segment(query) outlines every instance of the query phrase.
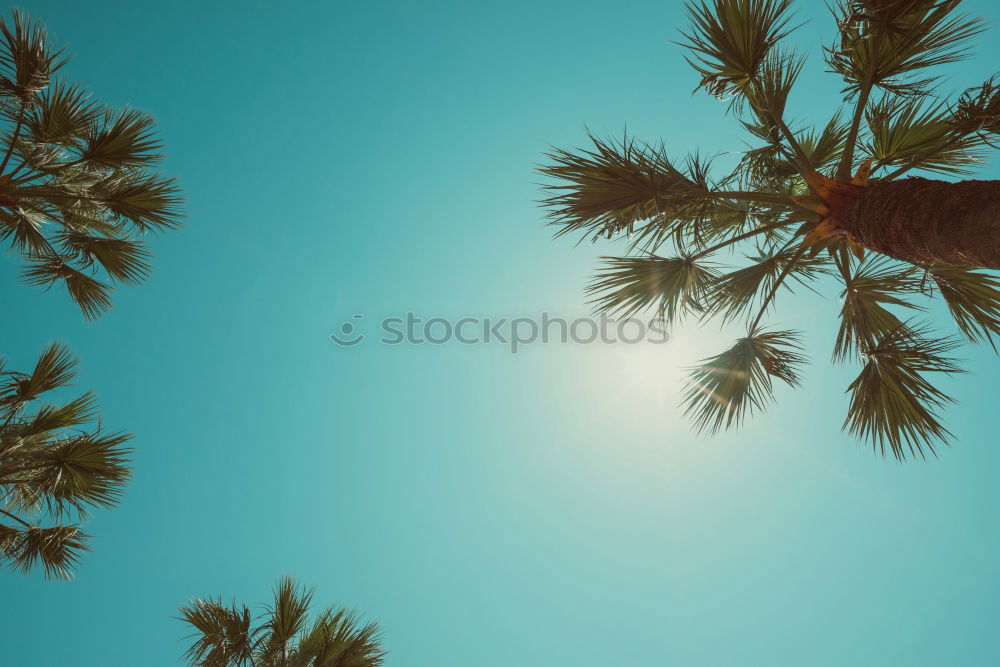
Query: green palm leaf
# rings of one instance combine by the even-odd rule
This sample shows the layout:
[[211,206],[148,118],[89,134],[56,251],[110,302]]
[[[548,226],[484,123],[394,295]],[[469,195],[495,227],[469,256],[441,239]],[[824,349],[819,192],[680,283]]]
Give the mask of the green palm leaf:
[[73,526],[57,526],[46,528],[31,526],[20,532],[19,539],[13,559],[24,572],[29,572],[37,564],[41,564],[47,577],[66,579],[72,578],[82,554],[90,550],[86,543],[89,536]]
[[762,410],[773,398],[774,380],[778,379],[793,387],[799,383],[799,372],[806,359],[799,353],[798,333],[791,331],[772,331],[752,330],[726,351],[705,361],[691,370],[690,380],[683,399],[685,414],[693,419],[697,430],[715,433],[721,428],[735,428],[753,411]]
[[182,200],[177,182],[154,171],[164,149],[151,116],[136,109],[115,109],[93,102],[84,87],[64,81],[52,81],[52,73],[65,62],[59,50],[52,49],[43,27],[15,10],[12,21],[0,21],[0,125],[0,161],[0,241],[7,241],[26,266],[25,279],[28,284],[45,287],[61,282],[88,320],[101,316],[112,304],[109,282],[137,285],[148,274],[151,254],[139,237],[147,232],[176,229],[180,225]]
[[45,29],[38,23],[30,20],[22,11],[14,10],[10,26],[5,22],[0,22],[0,32],[4,38],[0,47],[0,95],[16,97],[22,104],[28,105],[35,95],[48,85],[51,75],[67,61],[62,56],[62,50],[53,50],[49,46]]
[[[89,433],[83,429],[97,418],[96,402],[90,391],[66,403],[37,405],[40,396],[66,386],[76,375],[77,361],[65,346],[55,343],[44,348],[30,374],[0,369],[0,521],[13,521],[13,525],[0,522],[0,558],[27,572],[40,563],[47,577],[70,578],[83,552],[87,551],[86,534],[72,522],[83,520],[90,509],[114,506],[130,476],[128,450],[124,446],[131,436],[123,433],[103,434],[99,428]],[[47,521],[61,522],[63,525],[41,526]]]
[[86,319],[91,320],[98,318],[112,306],[110,296],[112,288],[67,263],[62,259],[39,256],[29,258],[29,264],[23,275],[26,283],[30,285],[48,287],[56,283],[62,282],[72,300],[78,305]]
[[268,609],[259,650],[264,660],[286,659],[291,648],[290,644],[305,628],[310,603],[313,595],[312,591],[298,585],[289,577],[282,577],[274,588],[274,604]]
[[274,602],[257,623],[246,605],[224,605],[221,600],[197,600],[180,608],[180,618],[194,630],[185,657],[188,664],[206,667],[378,667],[383,664],[385,652],[381,647],[381,637],[377,622],[361,624],[356,614],[345,609],[328,609],[320,613],[312,624],[307,621],[312,592],[296,584],[291,578],[283,577],[276,586]]
[[894,457],[902,461],[907,455],[924,457],[924,447],[933,455],[935,443],[946,441],[951,433],[939,422],[937,411],[952,400],[928,381],[923,374],[931,372],[951,374],[961,372],[953,360],[945,356],[958,346],[952,339],[929,339],[924,327],[901,326],[886,333],[870,348],[865,351],[865,362],[862,371],[849,387],[850,403],[844,426],[852,435],[870,440],[875,449],[885,455],[887,446]]
[[955,105],[951,119],[955,132],[963,136],[975,136],[985,143],[989,143],[989,136],[1000,135],[1000,86],[996,82],[996,77],[992,77],[979,87],[968,89],[960,96]]
[[890,100],[874,106],[868,114],[870,138],[867,148],[869,153],[877,162],[878,166],[903,166],[948,174],[967,174],[971,168],[983,162],[985,156],[974,140],[955,132],[952,114],[942,102],[927,104],[922,98],[913,100]]
[[714,0],[711,5],[702,2],[685,5],[692,27],[683,45],[693,53],[687,60],[701,76],[699,87],[713,95],[722,98],[745,93],[758,76],[774,46],[791,31],[789,27],[791,0]]
[[125,109],[118,111],[109,109],[88,125],[88,131],[79,155],[83,160],[96,166],[114,169],[143,165],[163,158],[159,152],[164,145],[155,137],[154,121],[151,116],[135,109]]
[[193,627],[195,631],[190,637],[194,640],[185,655],[188,664],[206,667],[225,667],[229,665],[252,665],[256,632],[253,628],[249,609],[245,606],[226,606],[221,601],[207,600],[195,600],[191,604],[180,607],[181,619]]
[[796,258],[796,248],[787,248],[765,252],[750,258],[752,264],[720,276],[711,283],[706,301],[706,315],[721,315],[725,322],[744,315],[756,305],[761,305],[765,297],[779,287],[778,281],[782,279],[782,284],[789,289],[783,278],[788,275],[803,283],[816,278],[819,274],[827,271],[827,263],[822,257]]
[[[37,96],[36,102],[26,115],[25,124],[30,133],[31,141],[27,146],[38,145],[55,145],[61,147],[79,147],[97,119],[100,112],[99,106],[90,102],[88,93],[80,87],[63,81],[58,81]],[[60,151],[54,155],[63,156]]]
[[558,234],[581,231],[595,238],[633,230],[638,223],[657,218],[671,228],[683,220],[700,219],[713,201],[704,183],[699,183],[674,165],[661,149],[639,144],[627,138],[617,142],[591,137],[595,149],[581,151],[577,154],[559,150],[547,154],[553,163],[540,169],[542,174],[559,180],[563,185],[547,187],[553,194],[543,202],[550,208],[551,223],[564,227]]
[[673,323],[687,313],[698,312],[703,308],[702,301],[710,284],[717,278],[717,273],[711,264],[702,262],[690,257],[667,258],[655,256],[641,257],[604,258],[608,267],[596,276],[587,290],[594,298],[592,302],[598,310],[618,315],[625,318],[654,307],[658,315]]
[[831,69],[842,76],[850,91],[859,91],[866,85],[873,85],[895,94],[905,95],[926,92],[935,77],[917,78],[927,68],[959,61],[968,55],[967,42],[983,29],[981,21],[956,12],[962,0],[839,0],[836,6],[840,34],[839,43],[826,49],[827,62]]
[[987,341],[995,347],[992,335],[1000,335],[1000,280],[991,275],[969,267],[935,264],[927,267],[927,272],[945,301],[960,331],[972,342]]
[[[931,294],[930,285],[942,295],[963,335],[976,342],[1000,334],[1000,283],[994,276],[965,267],[925,266],[922,259],[903,264],[891,257],[922,257],[918,248],[892,249],[891,229],[878,238],[863,238],[861,217],[879,209],[872,198],[891,189],[877,187],[916,168],[956,176],[979,164],[1000,133],[1000,90],[995,77],[953,99],[932,95],[936,78],[931,68],[965,58],[970,38],[982,30],[983,23],[962,13],[960,0],[841,0],[833,6],[839,39],[825,49],[827,64],[846,81],[843,99],[851,108],[834,112],[824,126],[786,120],[786,108],[804,61],[780,42],[791,31],[791,3],[787,0],[705,0],[687,5],[690,23],[682,44],[700,77],[699,87],[731,102],[728,108],[752,137],[729,173],[716,169],[726,158],[672,163],[660,143],[594,140],[594,150],[549,152],[551,164],[540,170],[553,181],[545,185],[550,223],[596,241],[626,234],[631,242],[621,258],[610,258],[586,289],[596,309],[627,317],[653,308],[673,322],[688,314],[701,322],[748,317],[750,333],[725,352],[695,368],[683,404],[699,431],[734,426],[770,399],[775,377],[794,384],[802,358],[795,337],[788,332],[763,333],[762,320],[793,281],[819,292],[827,287],[832,260],[843,280],[839,328],[833,352],[834,361],[858,360],[865,365],[852,432],[884,442],[896,453],[900,443],[935,440],[939,424],[914,408],[905,423],[892,416],[905,399],[932,410],[938,397],[907,377],[914,340],[927,338],[909,328],[902,314],[920,309],[912,297]],[[885,386],[898,394],[875,391],[874,349],[886,355]],[[905,348],[902,362],[888,351]],[[894,362],[901,370],[900,380],[889,371]],[[929,340],[931,353],[942,348]]]
[[909,309],[919,309],[916,305],[904,300],[904,296],[919,291],[920,283],[912,271],[900,268],[892,262],[874,258],[865,261],[852,273],[841,263],[841,269],[844,279],[844,289],[841,295],[843,302],[840,315],[841,321],[833,353],[834,360],[842,361],[871,345],[887,333],[902,328],[904,323],[885,306],[894,306]]

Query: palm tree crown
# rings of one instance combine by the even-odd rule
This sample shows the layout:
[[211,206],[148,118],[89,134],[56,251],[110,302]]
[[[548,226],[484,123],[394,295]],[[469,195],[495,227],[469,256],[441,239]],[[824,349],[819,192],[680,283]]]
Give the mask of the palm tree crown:
[[82,87],[52,77],[67,61],[60,50],[52,48],[43,28],[15,10],[11,24],[0,20],[0,121],[8,124],[0,137],[0,240],[7,240],[25,263],[24,280],[32,285],[49,287],[60,283],[89,320],[97,317],[110,307],[112,285],[141,283],[150,270],[148,245],[140,240],[146,233],[175,228],[179,223],[180,194],[174,181],[155,172],[162,145],[155,137],[152,117],[134,109],[114,109],[93,101]]
[[[43,395],[67,386],[75,375],[77,362],[63,345],[53,344],[43,350],[31,374],[6,371],[0,363],[0,558],[27,572],[40,563],[48,577],[70,578],[82,552],[87,550],[87,535],[77,526],[89,509],[114,506],[129,478],[128,451],[123,445],[132,436],[124,433],[104,433],[99,425],[88,431],[84,427],[96,420],[96,401],[89,391],[63,404],[41,403]],[[47,520],[57,524],[46,527],[39,525]]]
[[377,667],[382,664],[385,653],[380,647],[381,638],[377,622],[360,624],[355,614],[347,610],[328,608],[322,612],[309,624],[308,617],[313,592],[299,586],[290,578],[282,577],[275,587],[273,602],[261,617],[255,619],[246,605],[226,605],[220,600],[197,600],[180,608],[181,619],[193,627],[192,642],[186,654],[188,664],[206,667]]
[[669,158],[663,144],[594,137],[588,150],[552,150],[540,172],[552,178],[545,203],[558,234],[579,234],[594,241],[628,236],[627,255],[609,258],[588,289],[598,309],[626,317],[652,308],[672,323],[688,316],[745,322],[745,333],[731,348],[693,368],[683,403],[698,429],[711,432],[735,426],[771,401],[777,380],[796,386],[804,360],[800,332],[768,329],[764,319],[778,297],[796,283],[818,288],[840,281],[840,325],[833,354],[835,362],[857,361],[862,369],[851,385],[845,429],[900,459],[925,453],[950,436],[938,413],[951,399],[930,382],[931,374],[961,372],[950,356],[959,341],[954,337],[936,338],[929,324],[908,317],[924,309],[919,299],[942,296],[964,339],[991,342],[1000,331],[1000,284],[969,247],[945,248],[945,231],[919,248],[920,230],[908,229],[904,199],[924,201],[923,213],[957,230],[959,216],[992,215],[985,227],[973,219],[957,237],[981,226],[987,245],[1000,243],[997,213],[972,210],[941,214],[921,192],[936,187],[954,200],[955,188],[986,190],[991,202],[999,201],[1000,183],[979,181],[959,184],[900,177],[913,170],[949,175],[965,174],[983,158],[1000,131],[1000,87],[992,79],[952,100],[940,99],[929,68],[962,59],[969,40],[983,29],[979,20],[960,14],[960,0],[841,0],[834,5],[837,39],[823,49],[828,69],[843,78],[847,113],[837,112],[817,127],[799,126],[785,116],[786,103],[805,60],[781,42],[793,28],[790,0],[715,0],[687,5],[691,25],[683,42],[703,90],[725,102],[753,140],[732,168],[719,175],[712,162],[693,155],[680,163]]

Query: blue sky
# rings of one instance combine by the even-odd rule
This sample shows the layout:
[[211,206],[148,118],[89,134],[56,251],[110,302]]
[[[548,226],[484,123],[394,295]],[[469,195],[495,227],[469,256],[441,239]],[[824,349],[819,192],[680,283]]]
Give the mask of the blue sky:
[[[697,80],[674,44],[683,14],[677,2],[466,2],[36,3],[27,5],[76,56],[65,72],[110,103],[135,105],[156,115],[169,148],[165,170],[181,179],[188,200],[186,229],[155,241],[156,271],[146,285],[117,293],[114,309],[99,322],[86,324],[64,296],[21,286],[15,261],[0,262],[0,300],[17,324],[4,326],[1,351],[12,368],[25,368],[47,340],[63,339],[84,359],[80,387],[100,394],[106,427],[136,432],[136,474],[121,507],[90,522],[95,548],[71,584],[4,573],[0,622],[7,665],[179,665],[185,630],[173,617],[178,606],[199,595],[265,601],[274,580],[286,572],[315,587],[318,601],[355,606],[383,624],[390,667],[546,665],[994,665],[995,618],[1000,613],[995,428],[997,360],[988,348],[963,349],[971,374],[946,384],[960,402],[946,416],[956,441],[935,460],[901,465],[878,458],[840,431],[852,371],[827,364],[835,333],[836,299],[804,294],[783,301],[770,321],[807,330],[812,364],[804,389],[780,392],[778,404],[739,433],[694,438],[676,407],[681,367],[722,348],[735,332],[682,327],[667,346],[532,346],[515,356],[500,346],[334,346],[327,337],[355,312],[376,318],[413,311],[429,317],[575,315],[587,313],[582,288],[605,247],[577,246],[543,228],[534,168],[547,146],[580,146],[586,124],[596,132],[663,138],[672,153],[739,151],[741,135],[721,103],[691,92]],[[823,71],[818,46],[832,26],[820,3],[799,2],[803,26],[793,39],[811,55],[790,109],[794,117],[823,123],[836,106],[840,81]],[[952,90],[974,85],[996,70],[1000,47],[995,31],[979,40],[976,57],[949,70]],[[996,5],[974,0],[969,9],[997,23]]]

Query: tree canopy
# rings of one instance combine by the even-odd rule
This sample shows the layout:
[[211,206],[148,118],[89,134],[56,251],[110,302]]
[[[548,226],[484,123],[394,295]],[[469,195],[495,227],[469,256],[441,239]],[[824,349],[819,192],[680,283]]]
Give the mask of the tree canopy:
[[720,169],[717,161],[693,155],[678,160],[669,156],[664,143],[591,136],[588,149],[550,151],[540,171],[549,178],[545,207],[558,235],[573,234],[595,242],[626,237],[626,255],[609,258],[587,289],[597,310],[625,317],[651,311],[673,323],[686,318],[743,323],[745,333],[732,347],[692,368],[683,406],[699,430],[711,432],[736,426],[771,402],[777,384],[798,385],[805,360],[801,331],[768,328],[766,318],[780,296],[797,285],[820,291],[839,281],[840,323],[832,360],[860,365],[860,373],[850,385],[845,430],[900,459],[924,455],[950,436],[939,413],[952,399],[933,385],[932,376],[962,372],[952,357],[960,336],[941,334],[919,317],[932,297],[943,298],[964,340],[993,343],[1000,330],[1000,283],[992,273],[963,265],[903,262],[870,251],[843,233],[834,211],[840,201],[870,183],[891,181],[914,171],[954,177],[968,174],[984,160],[1000,133],[1000,88],[993,77],[951,99],[941,93],[938,67],[967,57],[970,40],[985,28],[980,20],[962,13],[961,0],[840,0],[832,5],[835,39],[822,48],[826,69],[843,79],[841,106],[815,126],[789,118],[784,109],[806,62],[784,40],[796,26],[791,0],[716,0],[687,4],[690,25],[680,42],[699,78],[697,88],[725,102],[727,112],[746,130],[749,142],[732,168]]
[[0,21],[0,123],[7,123],[0,136],[0,241],[6,240],[25,265],[23,277],[28,284],[42,287],[63,286],[88,320],[101,316],[110,306],[114,285],[140,283],[149,275],[151,254],[144,236],[179,226],[181,197],[176,181],[157,172],[163,144],[157,137],[152,116],[133,108],[116,109],[94,100],[82,86],[56,77],[68,60],[62,49],[53,47],[43,26],[15,10],[11,22]]
[[328,608],[317,615],[311,623],[308,618],[314,592],[299,585],[290,577],[282,577],[275,586],[273,603],[265,607],[264,613],[255,617],[245,604],[226,604],[220,599],[196,600],[180,608],[180,618],[192,628],[191,643],[186,653],[187,664],[205,667],[238,667],[246,665],[258,667],[377,667],[382,664],[385,652],[380,646],[381,638],[377,622],[362,624],[354,612],[344,609]]

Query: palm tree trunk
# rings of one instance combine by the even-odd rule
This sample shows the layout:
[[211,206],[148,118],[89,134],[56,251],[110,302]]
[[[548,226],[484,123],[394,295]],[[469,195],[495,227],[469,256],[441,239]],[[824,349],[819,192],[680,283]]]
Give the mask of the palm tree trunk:
[[842,225],[853,239],[871,250],[911,263],[940,262],[959,265],[970,265],[1000,270],[1000,181],[971,180],[955,183],[914,177],[896,181],[874,181],[864,189],[842,215]]

